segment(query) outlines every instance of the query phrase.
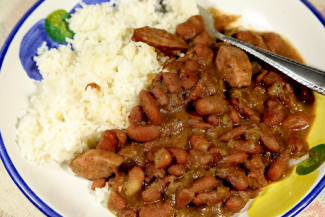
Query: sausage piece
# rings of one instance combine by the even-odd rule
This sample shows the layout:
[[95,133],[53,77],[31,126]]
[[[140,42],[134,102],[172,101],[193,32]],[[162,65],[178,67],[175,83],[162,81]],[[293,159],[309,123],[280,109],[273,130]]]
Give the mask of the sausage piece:
[[114,152],[116,148],[118,145],[118,140],[115,132],[111,130],[104,130],[106,131],[102,132],[100,140],[97,146],[96,145],[96,149],[101,149],[106,151],[110,151]]
[[132,125],[127,128],[127,135],[133,140],[140,142],[147,142],[152,141],[156,139],[160,136],[161,133],[159,127],[152,125]]
[[144,181],[145,175],[145,174],[141,168],[139,166],[135,166],[128,171],[128,179],[126,183],[125,184],[125,192],[130,196],[132,196],[136,194],[137,192],[141,190]]
[[193,72],[189,70],[185,70],[181,72],[180,77],[182,85],[182,88],[185,90],[190,90],[197,82],[198,81],[197,78]]
[[252,74],[252,69],[251,64],[248,57],[246,53],[240,49],[233,46],[226,46],[222,45],[217,53],[216,62],[217,70],[219,71],[226,81],[231,87],[238,87],[236,88],[246,87],[251,84]]
[[190,143],[192,147],[193,148],[199,150],[203,152],[207,152],[207,151],[210,146],[210,144],[208,140],[204,137],[200,135],[193,135],[190,139]]
[[73,172],[82,177],[91,180],[107,178],[113,174],[113,173],[117,173],[118,169],[124,161],[124,158],[110,151],[106,151],[99,149],[91,149],[81,154],[71,161],[69,165]]
[[176,34],[186,39],[190,39],[203,32],[205,27],[204,26],[204,18],[200,15],[190,17],[185,23],[179,24],[176,28]]
[[154,202],[162,199],[162,194],[164,190],[164,188],[168,186],[175,178],[174,176],[169,176],[154,182],[144,191],[142,193],[142,197],[144,202],[148,203],[150,202]]
[[141,104],[146,115],[152,124],[156,125],[160,125],[161,123],[161,115],[158,107],[154,99],[151,94],[147,91],[145,90],[141,90],[139,96]]
[[109,198],[107,203],[107,207],[111,209],[116,211],[121,210],[127,206],[126,200],[117,192],[116,191],[112,191],[109,196]]
[[91,190],[95,190],[97,188],[101,188],[105,187],[106,183],[106,179],[95,179],[97,180],[93,180],[91,187]]
[[139,29],[134,29],[134,33],[131,39],[136,42],[140,42],[139,41],[143,42],[160,50],[163,52],[170,50],[177,50],[182,51],[188,48],[188,46],[186,42],[182,39],[177,37],[176,35],[172,34],[165,30],[152,28],[151,28],[147,26],[146,27],[138,28]]

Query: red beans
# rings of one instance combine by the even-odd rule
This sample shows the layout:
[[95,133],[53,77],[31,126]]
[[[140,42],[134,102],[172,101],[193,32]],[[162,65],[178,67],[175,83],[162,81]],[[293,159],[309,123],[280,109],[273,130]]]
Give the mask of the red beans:
[[205,204],[209,206],[213,206],[217,204],[217,203],[224,202],[228,196],[229,194],[229,188],[225,187],[218,187],[217,190],[212,191],[208,192],[201,193],[196,196],[193,200],[193,203],[196,205],[200,205]]
[[175,162],[178,164],[184,164],[186,163],[188,158],[188,154],[184,149],[175,147],[170,147],[166,149],[171,153],[173,159],[175,159]]
[[272,130],[268,125],[264,123],[260,123],[259,126],[261,130],[261,135],[260,139],[263,144],[268,150],[273,151],[279,151],[281,147],[280,148],[280,144],[273,134],[272,131]]
[[180,79],[177,74],[169,72],[165,72],[163,75],[163,81],[165,85],[166,86],[169,93],[173,93],[177,94],[181,92],[182,91],[180,81]]
[[228,110],[228,101],[226,101],[223,97],[219,95],[214,95],[216,96],[204,97],[202,98],[197,101],[195,107],[199,115],[203,116],[213,114],[221,114]]
[[169,176],[154,182],[144,191],[143,190],[142,195],[144,202],[155,202],[162,199],[162,194],[164,190],[164,188],[168,186],[174,179],[176,177],[172,176]]
[[154,99],[148,91],[142,90],[141,91],[139,95],[140,101],[144,111],[146,114],[146,115],[153,125],[160,125],[161,123],[161,117],[159,109]]
[[263,121],[268,124],[268,125],[273,126],[281,124],[284,119],[286,115],[286,109],[284,105],[277,99],[273,97],[267,101],[267,105],[265,113],[263,113]]
[[172,161],[172,157],[170,153],[164,148],[160,148],[154,155],[154,158],[155,168],[158,169],[167,167]]
[[232,186],[234,188],[237,190],[241,191],[247,189],[248,185],[248,180],[244,172],[235,168],[234,166],[227,164],[218,164],[216,168],[216,175],[221,178],[227,180]]
[[232,140],[228,142],[228,146],[242,152],[244,152],[248,154],[259,154],[263,152],[263,150],[261,146],[256,142],[255,142],[252,140]]
[[241,197],[237,196],[233,196],[231,197],[226,201],[225,206],[227,209],[231,211],[238,212],[246,205],[246,203]]
[[151,125],[131,125],[131,126],[127,128],[127,135],[133,140],[140,142],[147,142],[152,141],[156,139],[161,135],[160,130],[157,126]]
[[219,141],[226,142],[232,139],[234,139],[242,135],[246,132],[248,131],[249,127],[247,126],[239,126],[241,127],[234,128],[221,135],[219,138]]
[[198,81],[197,78],[193,72],[189,70],[183,70],[185,71],[181,72],[180,77],[182,85],[182,88],[185,90],[190,90],[197,82]]
[[207,152],[207,151],[210,146],[210,144],[208,140],[202,136],[198,135],[193,135],[190,140],[190,144],[192,145],[192,148],[199,150],[203,152]]
[[281,177],[284,173],[288,166],[288,165],[290,158],[290,154],[288,150],[287,150],[280,154],[280,157],[270,164],[269,171],[268,169],[267,175],[269,179],[274,181],[280,179]]
[[134,195],[141,190],[142,186],[144,181],[145,175],[143,171],[140,167],[136,166],[135,166],[128,171],[128,179],[125,186],[125,191],[129,196],[133,196]]
[[194,197],[194,193],[187,189],[181,189],[183,190],[178,190],[176,193],[175,200],[176,204],[176,208],[179,209],[183,208],[184,207],[190,203],[193,199]]
[[173,165],[169,167],[167,171],[169,175],[174,175],[175,177],[179,177],[183,176],[186,172],[186,170],[184,166],[182,165]]
[[245,162],[247,159],[247,154],[242,152],[237,152],[239,153],[235,153],[227,156],[223,158],[223,162],[226,163],[234,165],[239,164],[245,163]]
[[212,189],[212,188],[217,186],[221,181],[217,179],[213,176],[207,176],[200,179],[199,179],[192,184],[189,188],[189,190],[195,194],[208,190]]
[[97,149],[101,149],[106,151],[110,151],[114,152],[116,148],[118,145],[118,140],[115,132],[111,130],[107,130],[103,132],[102,132],[100,140],[97,146],[96,147]]
[[166,202],[167,203],[158,202],[160,203],[150,204],[145,205],[140,209],[139,216],[140,217],[168,217],[173,216],[173,209],[170,203]]
[[129,117],[128,115],[128,120],[130,124],[138,124],[142,122],[142,121],[146,121],[147,119],[147,118],[144,112],[142,107],[138,105],[137,105],[133,107],[131,111]]
[[162,86],[160,85],[156,85],[151,91],[151,92],[156,100],[157,104],[162,107],[167,106],[169,103],[169,99],[165,92],[164,91]]
[[113,210],[118,211],[116,210],[121,210],[126,207],[127,204],[125,199],[117,192],[116,191],[112,191],[109,196],[109,197],[108,201],[107,206]]
[[301,129],[309,126],[309,121],[308,123],[309,118],[307,114],[300,112],[298,113],[296,113],[292,114],[285,118],[285,120],[283,122],[282,126],[289,129]]

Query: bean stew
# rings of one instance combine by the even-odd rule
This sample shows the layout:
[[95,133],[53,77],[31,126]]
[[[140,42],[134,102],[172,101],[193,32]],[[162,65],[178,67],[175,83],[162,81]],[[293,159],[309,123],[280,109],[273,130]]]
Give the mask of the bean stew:
[[[280,73],[275,69],[250,56],[240,49],[223,42],[219,42],[204,29],[204,18],[198,15],[190,18],[184,23],[178,25],[175,35],[164,30],[147,27],[135,29],[132,40],[146,43],[156,48],[156,52],[170,57],[162,70],[152,79],[150,88],[139,93],[140,104],[133,107],[129,116],[130,125],[126,130],[114,129],[104,131],[96,148],[87,151],[76,157],[70,164],[71,169],[80,176],[93,181],[92,189],[104,187],[107,181],[111,189],[107,205],[108,209],[118,216],[127,217],[213,216],[230,216],[242,210],[250,199],[257,197],[262,189],[271,182],[279,180],[290,173],[289,161],[300,157],[308,153],[306,138],[314,118],[313,93]],[[303,62],[292,46],[275,33],[258,33],[250,31],[236,30],[230,35],[266,50]],[[221,19],[216,19],[216,26],[221,27],[221,31],[226,31]]]

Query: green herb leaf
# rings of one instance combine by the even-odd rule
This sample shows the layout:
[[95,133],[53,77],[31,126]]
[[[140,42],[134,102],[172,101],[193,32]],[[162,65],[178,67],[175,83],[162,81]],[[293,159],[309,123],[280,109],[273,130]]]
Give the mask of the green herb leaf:
[[50,38],[55,41],[61,43],[65,43],[66,41],[66,37],[71,38],[73,38],[74,34],[69,28],[68,23],[66,19],[71,17],[71,15],[66,11],[62,9],[53,12],[49,15],[48,16],[45,21],[45,29]]
[[325,161],[325,144],[321,144],[317,146],[312,148],[309,152],[310,158],[298,164],[298,165],[296,168],[296,173],[300,175],[306,175],[312,172],[321,166]]

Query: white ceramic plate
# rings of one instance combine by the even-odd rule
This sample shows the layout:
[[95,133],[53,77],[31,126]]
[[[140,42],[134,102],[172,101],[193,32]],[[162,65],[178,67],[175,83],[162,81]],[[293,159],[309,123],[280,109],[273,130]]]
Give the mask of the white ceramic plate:
[[[70,217],[79,216],[109,216],[109,211],[103,206],[95,202],[93,194],[90,189],[90,182],[81,178],[72,176],[63,169],[64,165],[55,164],[40,166],[27,162],[21,155],[15,139],[17,119],[22,115],[22,109],[28,105],[28,98],[37,91],[32,79],[28,76],[20,60],[19,54],[21,42],[28,31],[37,23],[55,10],[62,9],[69,11],[78,4],[79,0],[40,0],[31,8],[19,22],[8,38],[0,53],[0,131],[0,156],[5,166],[15,183],[31,202],[45,214],[49,216],[66,216]],[[203,6],[212,6],[218,8],[227,13],[241,15],[240,23],[246,28],[262,31],[275,31],[289,39],[303,56],[307,64],[325,70],[325,19],[305,0],[196,0]],[[325,186],[325,168],[323,164],[311,187],[298,202],[282,216],[293,216],[297,214],[317,196]],[[103,2],[103,0],[85,0],[86,3],[94,3]],[[244,212],[241,216],[247,216]]]

